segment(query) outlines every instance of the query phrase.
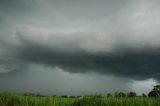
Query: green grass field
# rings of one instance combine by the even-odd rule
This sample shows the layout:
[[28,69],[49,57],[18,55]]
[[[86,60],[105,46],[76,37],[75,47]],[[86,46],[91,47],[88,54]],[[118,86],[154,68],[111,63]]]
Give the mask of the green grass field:
[[78,98],[71,98],[55,97],[44,97],[30,96],[26,96],[19,94],[4,93],[0,93],[0,106],[160,106],[160,98],[141,97],[108,97],[104,95],[104,96],[97,97],[96,95],[87,96],[83,96]]

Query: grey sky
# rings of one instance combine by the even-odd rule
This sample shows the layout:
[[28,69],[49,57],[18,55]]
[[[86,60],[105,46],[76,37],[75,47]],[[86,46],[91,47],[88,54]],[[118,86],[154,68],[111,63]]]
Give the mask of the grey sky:
[[[144,88],[137,92],[146,92],[151,89],[152,84],[155,84],[159,82],[160,70],[159,60],[160,58],[160,36],[159,38],[160,30],[158,29],[160,26],[160,9],[158,0],[120,0],[122,1],[114,0],[39,0],[0,0],[0,80],[3,86],[2,91],[5,89],[13,91],[30,91],[36,92],[44,91],[41,93],[54,93],[61,94],[65,93],[74,94],[83,94],[91,92],[113,92],[117,90],[128,91],[132,89],[129,86],[133,85],[135,91],[140,83],[135,81],[148,81],[150,87]],[[80,80],[83,85],[76,89],[82,89],[80,90],[74,90],[71,92],[67,90],[74,89],[74,87]],[[69,78],[67,82],[68,86],[65,90],[63,84],[67,74]],[[23,85],[21,81],[28,81],[32,82],[28,88],[24,85]],[[49,86],[46,92],[43,86]],[[75,79],[74,75],[78,76],[79,80]],[[116,84],[116,83],[118,79],[122,83]],[[10,84],[15,84],[15,86],[10,87]],[[43,77],[43,80],[39,78],[38,76]],[[89,81],[86,78],[92,77]],[[85,84],[84,82],[89,83],[89,85]],[[50,84],[56,85],[51,87]],[[57,73],[60,77],[56,77]],[[40,83],[36,87],[36,83]],[[21,78],[20,83],[18,80]],[[157,82],[155,83],[154,78]]]

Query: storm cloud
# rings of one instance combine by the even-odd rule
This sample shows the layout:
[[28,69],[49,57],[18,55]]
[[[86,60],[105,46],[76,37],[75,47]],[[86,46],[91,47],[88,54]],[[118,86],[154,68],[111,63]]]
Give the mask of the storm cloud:
[[41,65],[43,67],[54,69],[57,67],[68,73],[77,74],[95,73],[99,75],[114,76],[114,77],[135,80],[143,80],[152,78],[159,81],[160,71],[160,31],[159,29],[160,25],[160,9],[158,0],[130,0],[132,1],[124,0],[119,1],[115,0],[80,0],[26,0],[0,0],[0,77],[11,76],[20,73],[27,72],[28,67],[33,64]]
[[102,52],[90,53],[87,52],[82,49],[78,49],[76,46],[74,50],[75,45],[62,49],[49,47],[44,45],[33,42],[28,41],[24,39],[21,39],[21,43],[22,41],[24,45],[17,50],[18,52],[14,55],[14,59],[15,58],[22,60],[28,63],[35,63],[48,66],[54,67],[58,67],[62,68],[66,71],[73,73],[82,73],[89,72],[93,71],[102,74],[109,74],[121,77],[136,79],[141,79],[153,78],[158,79],[159,77],[159,71],[160,65],[159,61],[160,57],[159,53],[159,49],[150,49],[152,48],[147,49],[143,49],[143,51],[136,51],[128,48],[124,48],[111,53]]

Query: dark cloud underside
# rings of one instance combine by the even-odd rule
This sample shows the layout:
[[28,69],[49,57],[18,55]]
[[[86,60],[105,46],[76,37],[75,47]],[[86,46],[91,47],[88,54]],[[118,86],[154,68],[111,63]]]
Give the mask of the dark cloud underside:
[[[159,36],[160,32],[158,28],[160,27],[159,17],[159,1],[155,0],[151,1],[147,0],[133,1],[123,0],[119,1],[115,0],[99,0],[101,1],[93,0],[94,1],[88,0],[39,0],[0,0],[0,57],[1,61],[0,66],[0,73],[6,73],[17,70],[21,70],[26,65],[35,63],[52,67],[59,67],[68,72],[75,73],[79,73],[94,72],[102,74],[133,79],[143,79],[154,78],[159,80],[160,70],[159,72],[160,66],[160,40]],[[8,61],[12,60],[12,62]]]
[[[45,46],[35,44],[30,42],[31,43],[27,43],[23,44],[23,48],[22,49],[16,57],[25,61],[30,62],[41,64],[43,64],[54,67],[56,66],[60,67],[69,72],[74,73],[84,73],[88,71],[94,71],[103,74],[111,74],[117,76],[130,78],[137,79],[141,79],[154,78],[159,79],[160,73],[159,71],[160,67],[160,61],[159,49],[154,50],[152,49],[148,49],[141,51],[134,51],[127,48],[120,51],[116,51],[115,53],[99,53],[93,54],[87,53],[83,51],[76,51],[71,53],[67,51],[62,51],[45,47]],[[27,41],[22,41],[25,42]]]

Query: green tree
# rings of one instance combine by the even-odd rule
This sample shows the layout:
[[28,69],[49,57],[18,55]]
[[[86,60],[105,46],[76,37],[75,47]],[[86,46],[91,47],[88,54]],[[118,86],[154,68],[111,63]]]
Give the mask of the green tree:
[[148,96],[151,97],[160,97],[160,85],[157,85],[155,86],[154,87],[149,93]]
[[117,97],[126,97],[126,94],[122,92],[115,92],[114,96]]
[[138,95],[134,92],[130,92],[126,95],[129,97],[136,97]]
[[119,92],[118,95],[120,97],[126,97],[126,94],[122,92]]
[[147,97],[147,95],[143,93],[142,95],[143,97]]
[[113,94],[109,93],[108,92],[107,97],[112,97],[112,95]]

